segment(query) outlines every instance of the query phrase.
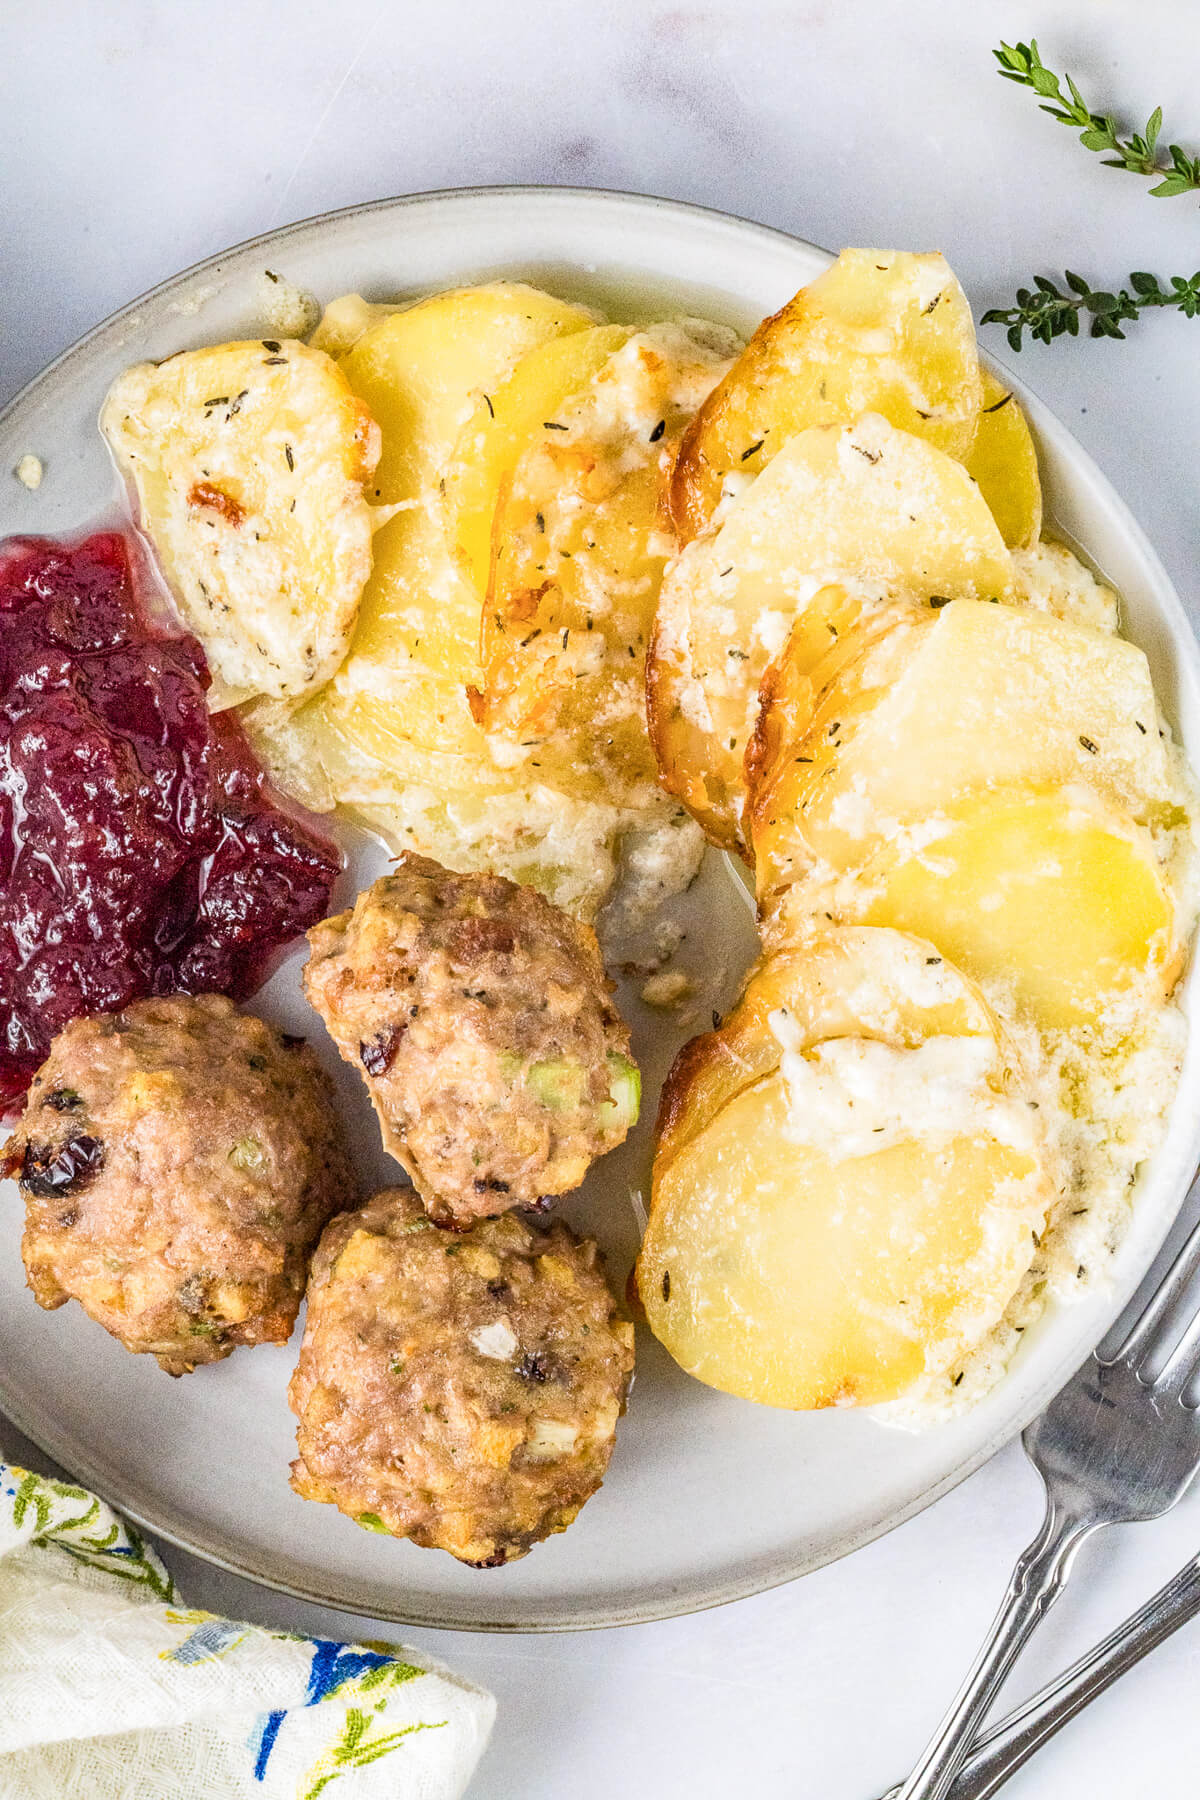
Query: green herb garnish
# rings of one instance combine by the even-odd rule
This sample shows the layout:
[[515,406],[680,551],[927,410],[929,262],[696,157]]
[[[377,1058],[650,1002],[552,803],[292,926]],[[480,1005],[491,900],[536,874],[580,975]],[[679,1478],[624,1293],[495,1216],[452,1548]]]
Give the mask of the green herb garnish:
[[[1086,279],[1068,269],[1059,282],[1039,274],[1031,286],[1018,289],[1014,305],[985,311],[981,323],[1004,324],[1010,349],[1020,351],[1026,330],[1036,340],[1047,344],[1060,335],[1078,336],[1083,316],[1091,336],[1124,339],[1122,324],[1137,319],[1144,310],[1170,308],[1192,319],[1200,310],[1200,274],[1170,277],[1166,286],[1147,271],[1132,272],[1119,290],[1093,289]],[[1060,77],[1043,64],[1035,38],[1028,43],[1002,44],[993,53],[1002,77],[1033,90],[1047,115],[1079,132],[1079,141],[1090,152],[1104,154],[1104,164],[1156,181],[1149,194],[1156,197],[1172,197],[1200,189],[1200,156],[1191,156],[1178,144],[1159,145],[1163,110],[1157,106],[1141,131],[1123,136],[1113,116],[1092,111],[1069,73]]]
[[[1041,110],[1061,123],[1079,131],[1081,145],[1095,153],[1108,153],[1104,164],[1147,178],[1159,177],[1158,184],[1148,191],[1155,197],[1171,197],[1200,188],[1200,157],[1191,157],[1177,144],[1167,144],[1161,152],[1158,142],[1162,124],[1162,108],[1157,106],[1141,132],[1121,137],[1115,118],[1092,111],[1069,74],[1061,78],[1044,66],[1035,39],[1026,44],[1005,45],[994,51],[1001,77],[1030,88],[1041,99]],[[1069,90],[1069,97],[1061,91],[1063,79]]]
[[1200,271],[1189,277],[1172,276],[1166,289],[1154,275],[1140,270],[1129,275],[1129,286],[1116,292],[1093,290],[1084,278],[1068,270],[1064,277],[1066,292],[1047,277],[1035,276],[1033,289],[1019,288],[1013,307],[990,309],[982,315],[981,324],[998,323],[1006,326],[1009,346],[1019,352],[1026,329],[1035,340],[1048,344],[1059,335],[1079,335],[1081,314],[1090,317],[1090,336],[1125,339],[1122,323],[1137,319],[1144,309],[1171,307],[1190,319],[1200,314]]

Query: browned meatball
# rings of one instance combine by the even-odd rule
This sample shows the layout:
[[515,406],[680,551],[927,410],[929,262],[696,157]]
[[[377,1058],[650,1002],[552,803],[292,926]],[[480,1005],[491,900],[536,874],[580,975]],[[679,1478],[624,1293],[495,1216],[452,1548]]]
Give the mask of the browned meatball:
[[637,1116],[640,1086],[627,1029],[612,1005],[595,934],[532,891],[497,876],[453,873],[422,857],[406,856],[393,873],[360,894],[354,908],[311,929],[305,987],[346,1061],[360,1069],[379,1119],[385,1146],[406,1168],[432,1217],[455,1227],[576,1188],[595,1158],[621,1142]]
[[22,1251],[29,1284],[42,1307],[56,1308],[71,1297],[131,1351],[151,1353],[171,1375],[226,1357],[238,1344],[287,1341],[296,1318],[312,1246],[329,1217],[355,1197],[328,1081],[304,1040],[285,1036],[216,995],[138,1001],[119,1014],[77,1020],[60,1033],[30,1089],[25,1112],[5,1151],[4,1168],[20,1182],[27,1209]]
[[292,1485],[303,1497],[333,1503],[359,1523],[451,1554],[478,1567],[515,1560],[541,1539],[566,1527],[603,1479],[633,1368],[633,1325],[618,1318],[595,1243],[579,1241],[562,1222],[542,1232],[510,1214],[453,1237],[433,1227],[410,1189],[381,1192],[360,1212],[340,1216],[326,1229],[313,1262],[304,1343],[288,1396],[300,1422]]

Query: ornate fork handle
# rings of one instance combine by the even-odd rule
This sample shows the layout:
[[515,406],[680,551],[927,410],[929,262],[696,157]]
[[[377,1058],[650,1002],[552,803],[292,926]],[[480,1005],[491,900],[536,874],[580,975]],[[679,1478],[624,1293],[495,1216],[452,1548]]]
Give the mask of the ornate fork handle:
[[1040,1531],[1019,1558],[991,1632],[942,1723],[906,1783],[897,1792],[897,1800],[945,1800],[999,1690],[1019,1654],[1064,1587],[1074,1557],[1082,1542],[1105,1521],[1094,1514],[1070,1511],[1055,1496],[1048,1496],[1046,1514]]
[[[1145,1604],[1015,1712],[978,1740],[950,1790],[949,1800],[990,1800],[1039,1748],[1122,1675],[1188,1621],[1200,1614],[1200,1560],[1199,1556],[1187,1564]],[[881,1800],[899,1800],[900,1786],[890,1789]]]

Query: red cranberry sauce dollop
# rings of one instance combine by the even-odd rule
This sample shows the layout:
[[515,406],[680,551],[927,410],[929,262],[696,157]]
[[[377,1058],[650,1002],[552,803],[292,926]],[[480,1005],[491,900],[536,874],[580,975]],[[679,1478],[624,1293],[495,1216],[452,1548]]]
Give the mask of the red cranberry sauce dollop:
[[272,953],[324,916],[340,863],[334,846],[272,802],[236,720],[207,712],[208,671],[199,643],[153,618],[137,597],[138,562],[125,537],[105,532],[73,546],[28,537],[0,545],[0,1117],[18,1101],[57,1032],[77,1015],[112,1011],[150,993],[219,991],[241,999],[263,979]]

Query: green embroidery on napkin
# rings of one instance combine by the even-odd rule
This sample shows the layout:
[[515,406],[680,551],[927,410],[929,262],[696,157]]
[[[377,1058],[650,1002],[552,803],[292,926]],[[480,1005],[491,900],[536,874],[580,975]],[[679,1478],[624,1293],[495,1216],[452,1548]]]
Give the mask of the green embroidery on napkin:
[[318,1760],[307,1776],[308,1786],[304,1788],[299,1800],[315,1800],[330,1784],[349,1771],[367,1766],[399,1748],[407,1737],[418,1731],[443,1728],[449,1721],[417,1722],[394,1731],[371,1736],[371,1728],[375,1718],[371,1713],[352,1708],[348,1710],[342,1735]]
[[17,1483],[10,1496],[12,1522],[19,1530],[32,1522],[32,1543],[39,1547],[52,1546],[84,1564],[149,1591],[155,1598],[169,1603],[177,1599],[173,1581],[134,1526],[121,1520],[101,1501],[79,1486],[10,1466],[6,1473]]

